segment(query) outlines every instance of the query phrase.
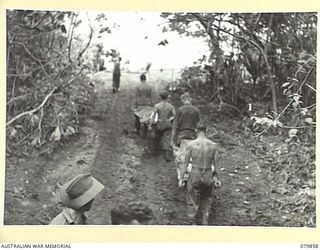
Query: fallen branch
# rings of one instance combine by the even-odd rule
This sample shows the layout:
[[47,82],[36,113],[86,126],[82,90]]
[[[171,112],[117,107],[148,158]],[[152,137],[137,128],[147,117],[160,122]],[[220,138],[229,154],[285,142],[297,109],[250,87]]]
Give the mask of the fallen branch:
[[14,122],[15,121],[26,115],[30,115],[34,113],[43,107],[51,96],[52,96],[54,92],[57,88],[58,87],[54,87],[50,92],[45,98],[41,104],[36,108],[22,113],[16,116],[9,121],[6,125],[7,126],[8,126]]
[[36,158],[45,153],[51,150],[50,149],[49,147],[45,149],[36,155]]

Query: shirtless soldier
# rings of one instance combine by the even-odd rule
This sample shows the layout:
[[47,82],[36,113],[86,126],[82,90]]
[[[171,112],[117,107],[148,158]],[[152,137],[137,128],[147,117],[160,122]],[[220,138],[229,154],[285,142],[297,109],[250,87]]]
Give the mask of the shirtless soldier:
[[[211,205],[211,200],[213,187],[221,187],[220,176],[220,168],[216,164],[217,149],[217,145],[206,137],[206,126],[200,121],[197,126],[197,139],[188,142],[186,152],[186,158],[184,167],[183,172],[186,179],[187,177],[187,189],[188,195],[192,203],[195,206],[197,213],[199,208],[202,218],[202,225],[208,225],[209,212]],[[192,167],[190,173],[188,173],[188,166],[192,162]]]

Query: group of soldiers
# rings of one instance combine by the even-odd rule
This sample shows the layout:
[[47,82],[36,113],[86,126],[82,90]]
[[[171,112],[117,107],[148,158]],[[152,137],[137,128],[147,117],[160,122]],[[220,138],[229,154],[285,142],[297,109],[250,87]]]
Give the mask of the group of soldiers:
[[[134,108],[136,133],[140,134],[142,129],[142,137],[146,138],[149,130],[154,130],[153,147],[155,153],[157,153],[162,149],[164,153],[164,159],[168,162],[174,157],[179,182],[179,186],[186,186],[187,194],[187,198],[191,203],[194,208],[194,213],[190,216],[194,218],[199,214],[201,218],[201,224],[208,224],[213,189],[221,186],[220,177],[220,168],[217,164],[217,153],[218,147],[214,142],[207,138],[206,131],[206,124],[202,121],[199,109],[192,104],[192,100],[188,92],[184,93],[180,98],[183,105],[176,110],[174,106],[168,102],[169,93],[166,91],[160,91],[160,102],[154,105],[153,101],[155,92],[153,86],[146,82],[146,74],[140,74],[140,83],[135,92]],[[94,199],[105,187],[88,173],[79,175],[62,186],[59,192],[59,199],[64,207],[63,211],[54,218],[50,224],[57,225],[86,224],[85,212],[90,210]],[[154,217],[153,213],[149,206],[142,202],[131,202],[117,205],[111,211],[111,222],[115,225],[133,225],[150,224]],[[178,158],[183,158],[179,162]]]
[[[153,147],[156,153],[162,148],[165,160],[169,162],[173,154],[177,171],[177,175],[180,187],[186,184],[188,197],[195,209],[196,214],[200,213],[202,224],[208,224],[213,188],[217,188],[221,186],[220,175],[220,168],[217,163],[217,155],[218,147],[214,142],[207,138],[206,132],[207,128],[201,117],[199,109],[192,104],[192,98],[188,92],[181,95],[180,99],[183,105],[176,110],[174,106],[168,102],[169,93],[166,91],[161,91],[159,95],[161,100],[150,109],[153,104],[153,100],[152,93],[154,92],[153,87],[146,82],[146,77],[143,73],[140,77],[140,85],[136,88],[135,101],[135,124],[137,133],[140,134],[141,126],[143,129],[143,136],[145,137],[148,129],[154,129],[155,133]],[[152,112],[148,121],[149,112]]]

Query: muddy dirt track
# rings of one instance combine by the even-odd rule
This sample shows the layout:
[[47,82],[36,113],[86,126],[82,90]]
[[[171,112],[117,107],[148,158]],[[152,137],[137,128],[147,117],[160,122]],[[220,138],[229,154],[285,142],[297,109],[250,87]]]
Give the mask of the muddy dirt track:
[[[48,224],[53,217],[60,211],[61,207],[56,204],[55,195],[61,185],[74,176],[85,171],[91,171],[94,177],[107,187],[96,197],[92,209],[88,215],[88,224],[107,225],[111,224],[110,217],[110,212],[117,202],[125,202],[135,200],[139,200],[147,202],[153,210],[156,218],[151,224],[162,225],[191,225],[191,220],[188,216],[190,205],[186,204],[185,195],[185,190],[177,188],[176,173],[173,162],[166,163],[161,155],[156,156],[152,154],[148,148],[148,141],[134,134],[134,119],[132,109],[134,87],[138,84],[139,75],[124,73],[121,79],[121,88],[119,93],[115,94],[111,93],[111,73],[100,73],[96,78],[97,96],[92,113],[83,126],[83,133],[79,138],[66,144],[50,158],[45,158],[14,162],[7,161],[6,175],[5,224]],[[285,218],[270,206],[269,190],[271,185],[261,166],[261,162],[250,148],[250,139],[245,139],[240,133],[241,128],[237,129],[237,121],[233,119],[225,120],[220,120],[205,107],[199,107],[205,120],[209,123],[209,136],[220,145],[220,163],[222,170],[222,188],[215,191],[209,224],[223,226],[230,225],[245,226],[276,226],[285,225],[290,218],[290,214]]]
[[177,189],[174,164],[165,162],[161,155],[156,156],[150,152],[150,141],[142,138],[134,133],[134,118],[132,110],[134,88],[138,83],[139,75],[135,75],[135,77],[123,75],[122,80],[122,87],[119,93],[115,94],[111,93],[109,88],[101,90],[95,106],[93,117],[97,124],[97,128],[100,133],[100,146],[95,161],[92,173],[106,186],[106,191],[95,200],[95,206],[92,210],[90,220],[92,224],[110,224],[110,209],[118,202],[124,202],[138,200],[147,202],[156,214],[156,219],[151,224],[188,224],[184,213],[182,212],[185,208],[183,192]]

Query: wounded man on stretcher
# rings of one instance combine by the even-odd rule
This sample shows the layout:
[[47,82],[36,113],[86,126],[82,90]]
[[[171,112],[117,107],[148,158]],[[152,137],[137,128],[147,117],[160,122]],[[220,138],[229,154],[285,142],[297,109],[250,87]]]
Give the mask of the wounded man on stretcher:
[[153,117],[154,111],[154,107],[145,105],[146,106],[138,106],[134,108],[133,107],[133,111],[135,116],[135,128],[138,134],[140,134],[140,133],[141,128],[143,132],[143,136],[146,137],[148,128],[153,123],[158,122],[156,121],[152,121],[151,118]]

